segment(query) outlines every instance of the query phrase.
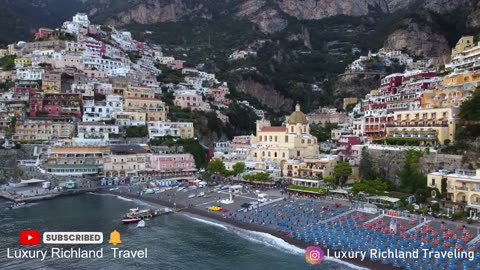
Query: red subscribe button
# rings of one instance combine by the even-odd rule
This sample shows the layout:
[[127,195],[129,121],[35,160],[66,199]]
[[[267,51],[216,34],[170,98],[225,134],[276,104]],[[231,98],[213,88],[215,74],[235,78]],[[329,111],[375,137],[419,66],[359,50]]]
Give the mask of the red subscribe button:
[[41,240],[40,231],[34,230],[24,230],[20,232],[19,239],[20,244],[23,245],[31,246],[40,244]]

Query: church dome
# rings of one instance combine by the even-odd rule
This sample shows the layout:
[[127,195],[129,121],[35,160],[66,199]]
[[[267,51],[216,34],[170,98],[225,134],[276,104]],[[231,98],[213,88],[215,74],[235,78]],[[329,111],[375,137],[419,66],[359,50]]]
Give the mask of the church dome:
[[297,124],[308,124],[308,121],[306,116],[300,109],[300,105],[298,104],[297,103],[295,112],[292,113],[288,119],[288,124],[294,125]]

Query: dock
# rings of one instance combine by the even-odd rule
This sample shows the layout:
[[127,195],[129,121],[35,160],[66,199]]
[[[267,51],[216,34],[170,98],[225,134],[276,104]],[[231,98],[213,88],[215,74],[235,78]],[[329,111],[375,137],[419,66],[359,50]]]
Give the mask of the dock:
[[88,192],[94,192],[98,190],[97,188],[80,188],[78,189],[72,189],[55,192],[44,194],[29,196],[22,196],[24,197],[2,190],[0,190],[0,197],[4,198],[4,199],[12,201],[16,203],[23,202],[27,202],[25,203],[46,200],[53,199],[57,197],[64,196],[76,195],[81,194]]

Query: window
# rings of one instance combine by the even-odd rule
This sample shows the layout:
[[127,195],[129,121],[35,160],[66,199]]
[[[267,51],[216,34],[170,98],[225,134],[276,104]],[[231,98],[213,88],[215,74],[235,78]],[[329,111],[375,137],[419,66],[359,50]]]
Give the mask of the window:
[[285,136],[285,142],[289,143],[288,142],[288,136]]
[[435,179],[433,177],[431,183],[432,186],[435,185]]
[[291,133],[294,133],[294,128],[295,127],[291,126]]

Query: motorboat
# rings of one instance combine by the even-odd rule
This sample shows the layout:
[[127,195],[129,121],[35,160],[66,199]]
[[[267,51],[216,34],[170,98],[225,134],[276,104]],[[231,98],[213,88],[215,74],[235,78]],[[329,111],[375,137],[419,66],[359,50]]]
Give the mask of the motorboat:
[[17,202],[19,203],[15,203],[9,206],[10,209],[15,209],[20,208],[26,205],[26,203],[24,202]]
[[145,221],[144,220],[140,220],[137,225],[138,228],[142,228],[145,227]]
[[124,218],[123,220],[122,218],[122,223],[125,224],[129,224],[138,223],[142,220],[139,218]]

